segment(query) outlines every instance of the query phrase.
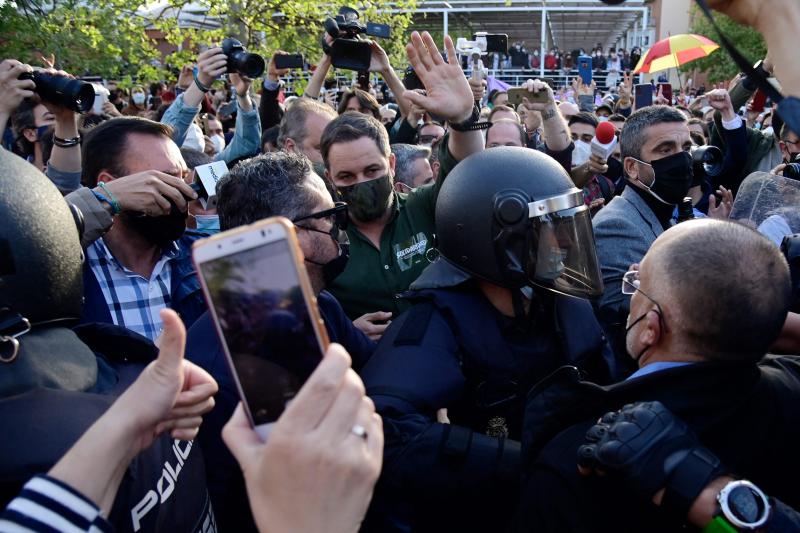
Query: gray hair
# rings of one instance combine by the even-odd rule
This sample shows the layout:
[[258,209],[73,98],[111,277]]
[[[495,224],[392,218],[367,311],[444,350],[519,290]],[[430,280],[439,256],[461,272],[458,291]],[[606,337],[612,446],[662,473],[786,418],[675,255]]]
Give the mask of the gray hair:
[[308,159],[300,153],[279,151],[263,154],[241,162],[237,165],[217,183],[218,211],[221,229],[225,230],[252,223],[258,220],[272,216],[283,216],[292,220],[310,213],[318,203],[324,186],[316,187],[309,179],[312,175],[312,168]]
[[321,103],[313,99],[304,97],[300,97],[293,102],[287,108],[279,126],[277,145],[278,149],[282,149],[287,139],[291,138],[298,144],[303,143],[307,135],[306,121],[309,114],[315,114],[328,117],[332,119],[336,118],[337,114],[330,106]]
[[188,169],[192,171],[195,167],[211,163],[215,160],[203,152],[195,149],[182,147],[180,150]]
[[628,117],[620,134],[620,142],[621,158],[631,157],[642,160],[642,149],[647,140],[645,133],[648,127],[662,123],[687,122],[686,117],[679,111],[669,106],[655,105],[640,109]]
[[396,155],[395,172],[395,180],[403,183],[413,188],[413,165],[416,160],[421,159],[428,159],[431,154],[431,149],[427,147],[417,145],[397,143],[391,145],[391,151]]

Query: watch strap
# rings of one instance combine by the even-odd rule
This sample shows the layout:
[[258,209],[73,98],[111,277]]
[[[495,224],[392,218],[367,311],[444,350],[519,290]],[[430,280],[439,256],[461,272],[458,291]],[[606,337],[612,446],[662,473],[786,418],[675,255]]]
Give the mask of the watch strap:
[[723,516],[719,515],[713,518],[711,522],[702,529],[702,533],[738,533],[738,530],[731,525]]
[[701,446],[696,446],[680,461],[668,479],[661,506],[670,516],[687,516],[689,509],[696,498],[709,483],[725,473],[720,460],[709,450]]

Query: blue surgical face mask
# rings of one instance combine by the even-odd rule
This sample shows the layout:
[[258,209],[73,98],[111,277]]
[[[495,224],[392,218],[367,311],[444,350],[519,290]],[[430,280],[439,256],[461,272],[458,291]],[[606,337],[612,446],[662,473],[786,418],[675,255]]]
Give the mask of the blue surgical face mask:
[[196,222],[196,229],[199,231],[211,234],[215,234],[220,232],[220,224],[218,215],[194,215]]

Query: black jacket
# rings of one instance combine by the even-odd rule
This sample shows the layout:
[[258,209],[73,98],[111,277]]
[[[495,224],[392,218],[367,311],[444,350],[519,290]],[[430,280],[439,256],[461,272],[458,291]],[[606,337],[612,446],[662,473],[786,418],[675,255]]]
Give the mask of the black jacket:
[[528,478],[519,509],[517,530],[542,532],[639,531],[675,531],[681,520],[663,515],[653,504],[638,499],[613,477],[582,478],[577,472],[577,449],[583,443],[585,432],[603,414],[635,401],[659,401],[689,425],[703,444],[716,454],[733,473],[753,481],[768,494],[796,508],[800,503],[797,481],[800,477],[800,457],[796,450],[800,434],[800,358],[767,356],[759,363],[700,363],[664,370],[606,387],[579,381],[575,372],[564,369],[530,395],[526,410],[524,448]]

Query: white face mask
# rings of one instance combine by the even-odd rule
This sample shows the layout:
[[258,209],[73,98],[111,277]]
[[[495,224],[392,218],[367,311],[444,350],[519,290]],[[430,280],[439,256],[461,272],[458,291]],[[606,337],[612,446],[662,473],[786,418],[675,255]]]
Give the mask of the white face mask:
[[145,100],[145,94],[143,93],[133,93],[132,98],[133,101],[135,105],[140,105],[144,104]]
[[771,125],[768,127],[762,130],[764,134],[771,135],[775,134],[774,133],[774,130]]
[[211,135],[210,138],[215,147],[217,153],[221,153],[224,149],[226,145],[224,137],[219,135]]
[[581,165],[587,162],[591,155],[591,144],[580,140],[574,141],[575,147],[572,154],[572,163],[573,167]]
[[597,116],[598,122],[607,122],[609,118],[605,116]]

